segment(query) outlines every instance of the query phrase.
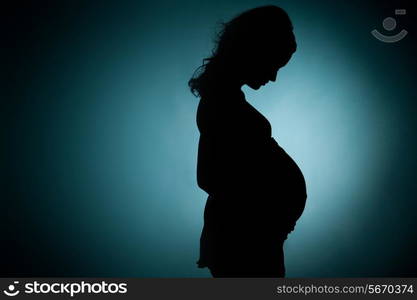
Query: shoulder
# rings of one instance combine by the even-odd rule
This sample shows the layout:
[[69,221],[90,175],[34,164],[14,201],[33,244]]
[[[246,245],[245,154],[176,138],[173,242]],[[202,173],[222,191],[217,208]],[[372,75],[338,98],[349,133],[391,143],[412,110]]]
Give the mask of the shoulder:
[[201,98],[198,106],[197,113],[197,125],[201,133],[221,133],[225,131],[233,130],[239,122],[242,109],[241,105],[236,103],[235,99],[233,100],[229,98],[225,95],[221,95],[218,97]]

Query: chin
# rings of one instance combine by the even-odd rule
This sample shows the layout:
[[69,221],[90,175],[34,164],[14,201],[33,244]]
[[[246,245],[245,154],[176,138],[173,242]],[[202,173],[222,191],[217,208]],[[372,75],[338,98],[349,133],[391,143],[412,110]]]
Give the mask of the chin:
[[248,86],[254,90],[258,90],[262,85],[263,84],[247,84]]

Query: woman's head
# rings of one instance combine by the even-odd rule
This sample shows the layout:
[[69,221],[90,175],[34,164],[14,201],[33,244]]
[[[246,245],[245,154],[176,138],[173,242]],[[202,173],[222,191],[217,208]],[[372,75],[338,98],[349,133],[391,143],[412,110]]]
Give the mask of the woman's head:
[[205,59],[203,64],[189,82],[190,89],[195,95],[204,96],[220,85],[225,86],[241,85],[246,84],[255,89],[266,83],[270,80],[275,81],[277,70],[287,63],[296,49],[296,44],[291,21],[285,11],[275,6],[263,6],[246,11],[224,24],[219,34],[211,57]]

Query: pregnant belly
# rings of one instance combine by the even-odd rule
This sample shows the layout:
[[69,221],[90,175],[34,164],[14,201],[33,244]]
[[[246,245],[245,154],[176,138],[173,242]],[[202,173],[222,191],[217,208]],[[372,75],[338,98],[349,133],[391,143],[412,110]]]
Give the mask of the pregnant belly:
[[304,209],[306,201],[306,186],[303,174],[298,166],[295,162],[276,142],[272,137],[272,153],[270,159],[271,162],[269,172],[269,183],[272,197],[270,199],[271,209],[281,213],[283,218],[294,223],[299,219]]

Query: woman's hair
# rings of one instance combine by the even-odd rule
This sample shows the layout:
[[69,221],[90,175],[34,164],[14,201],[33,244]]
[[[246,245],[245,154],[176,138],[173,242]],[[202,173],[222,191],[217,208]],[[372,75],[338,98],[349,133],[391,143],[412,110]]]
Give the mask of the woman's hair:
[[249,63],[254,60],[261,58],[265,59],[294,52],[296,47],[295,39],[292,32],[292,24],[286,12],[277,6],[270,5],[255,8],[242,13],[228,22],[222,24],[222,28],[218,34],[215,43],[211,56],[203,59],[203,64],[197,68],[192,77],[188,83],[191,91],[195,96],[202,97],[208,94],[214,87],[218,83],[226,76],[225,71],[238,68],[242,63]]

